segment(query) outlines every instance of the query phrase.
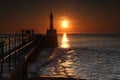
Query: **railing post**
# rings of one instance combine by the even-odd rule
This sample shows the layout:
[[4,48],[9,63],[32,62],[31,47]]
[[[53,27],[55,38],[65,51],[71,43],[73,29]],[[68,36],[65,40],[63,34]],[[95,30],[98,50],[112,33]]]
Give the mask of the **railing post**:
[[1,41],[0,44],[0,58],[1,62],[0,60],[1,65],[0,63],[1,67],[0,68],[1,68],[0,73],[0,79],[2,80],[3,70],[3,63],[2,59],[3,59],[4,47],[4,41]]
[[[21,38],[22,36],[22,47],[25,43],[24,34],[23,32]],[[23,54],[23,48],[21,51],[21,54],[20,54],[22,58]]]
[[21,73],[21,77],[23,78],[27,78],[28,76],[28,64],[26,63],[22,66]]
[[16,54],[17,56],[16,51],[16,35],[14,38],[14,46],[15,50],[14,59],[14,65],[18,64],[17,63],[16,56],[17,58]]
[[[9,73],[11,69],[11,59],[10,52],[8,53],[9,57],[8,67]],[[9,36],[9,52],[11,49],[11,40]]]

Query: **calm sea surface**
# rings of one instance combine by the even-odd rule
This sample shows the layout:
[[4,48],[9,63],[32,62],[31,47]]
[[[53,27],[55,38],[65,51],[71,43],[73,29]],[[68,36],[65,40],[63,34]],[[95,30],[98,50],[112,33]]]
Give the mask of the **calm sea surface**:
[[[59,48],[54,50],[52,49],[47,49],[43,50],[41,54],[42,54],[44,59],[39,59],[38,62],[34,63],[32,64],[35,64],[30,67],[31,71],[30,74],[36,76],[40,76],[61,77],[72,77],[85,79],[90,80],[120,80],[120,36],[118,35],[68,35],[66,34],[63,39],[63,35],[59,35],[58,37],[59,41]],[[52,55],[51,53],[51,57],[48,57],[52,51],[54,51]],[[43,63],[48,62],[45,64]],[[37,70],[37,74],[36,72]]]

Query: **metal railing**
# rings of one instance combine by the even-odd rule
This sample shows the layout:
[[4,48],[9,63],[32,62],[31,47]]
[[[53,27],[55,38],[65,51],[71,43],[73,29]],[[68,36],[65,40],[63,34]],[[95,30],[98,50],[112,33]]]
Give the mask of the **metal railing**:
[[9,35],[5,37],[5,36],[0,37],[0,80],[4,80],[4,78],[8,76],[11,72],[22,59],[35,45],[35,40],[36,40],[34,36],[34,35],[25,36],[21,35]]

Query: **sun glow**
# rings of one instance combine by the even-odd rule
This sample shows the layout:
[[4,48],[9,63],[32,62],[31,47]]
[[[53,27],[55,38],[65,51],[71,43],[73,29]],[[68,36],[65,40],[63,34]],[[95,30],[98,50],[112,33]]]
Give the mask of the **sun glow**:
[[63,28],[67,28],[68,26],[68,21],[67,20],[63,20],[62,22],[62,26]]
[[68,41],[69,41],[67,37],[67,35],[68,34],[64,33],[62,38],[62,42],[61,47],[64,48],[69,48],[69,46]]

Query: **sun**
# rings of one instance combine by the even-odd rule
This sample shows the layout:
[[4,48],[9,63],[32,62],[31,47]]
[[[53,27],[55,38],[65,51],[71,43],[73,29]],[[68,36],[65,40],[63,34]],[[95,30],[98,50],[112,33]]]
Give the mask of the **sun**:
[[62,22],[62,26],[63,28],[67,28],[68,26],[68,21],[67,20],[63,20]]

